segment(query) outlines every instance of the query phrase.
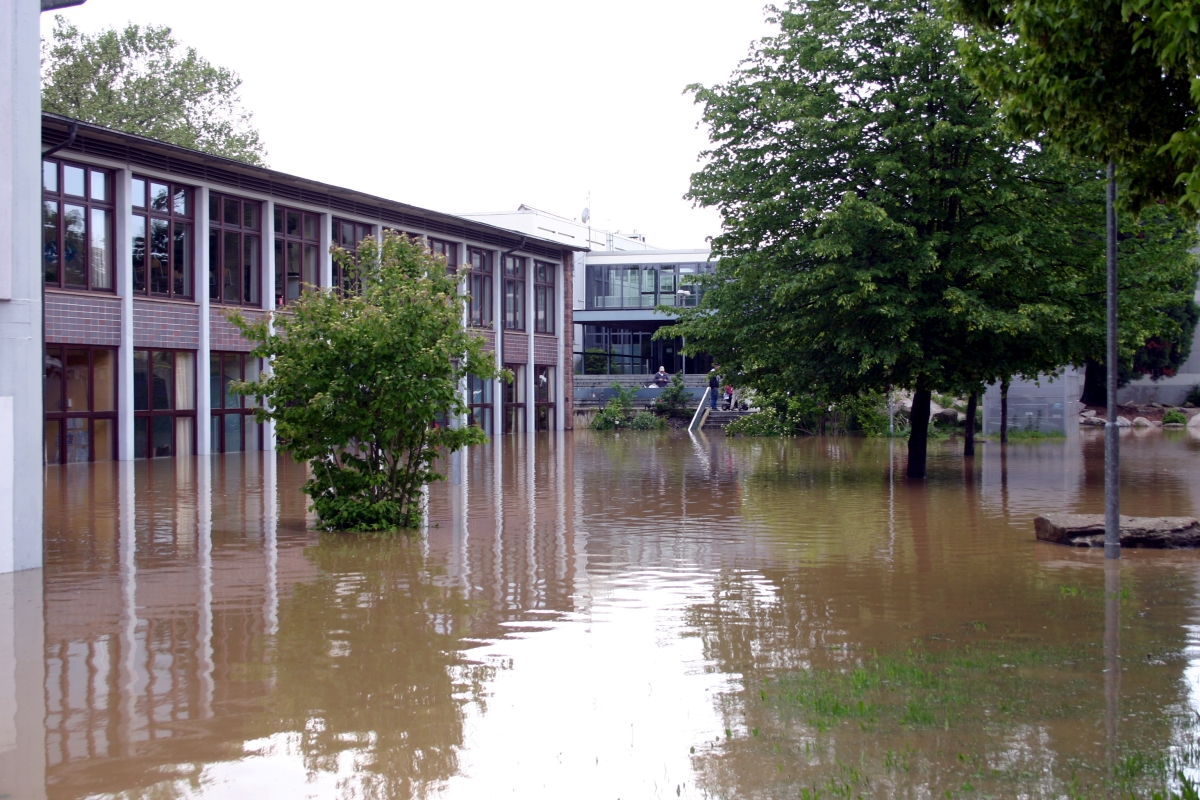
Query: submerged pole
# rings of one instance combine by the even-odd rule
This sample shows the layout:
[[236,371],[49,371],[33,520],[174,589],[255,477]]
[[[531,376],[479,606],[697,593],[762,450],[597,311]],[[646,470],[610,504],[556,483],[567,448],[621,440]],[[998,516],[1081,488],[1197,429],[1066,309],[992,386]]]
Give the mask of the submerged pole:
[[1117,223],[1115,207],[1116,189],[1114,161],[1110,158],[1107,168],[1106,214],[1107,256],[1106,275],[1107,315],[1106,325],[1107,347],[1106,353],[1107,417],[1105,433],[1105,557],[1109,559],[1121,558],[1119,506],[1119,433],[1117,399],[1118,370],[1117,289]]

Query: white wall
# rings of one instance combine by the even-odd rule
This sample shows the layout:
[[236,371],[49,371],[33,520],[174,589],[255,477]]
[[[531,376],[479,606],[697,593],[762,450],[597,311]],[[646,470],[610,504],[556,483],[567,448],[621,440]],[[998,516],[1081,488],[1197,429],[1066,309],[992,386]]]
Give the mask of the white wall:
[[12,398],[12,452],[2,454],[13,477],[11,489],[0,489],[11,496],[0,499],[0,573],[42,566],[42,520],[43,476],[41,465],[43,422],[41,404],[42,362],[42,317],[39,254],[40,163],[39,0],[0,0],[0,397]]

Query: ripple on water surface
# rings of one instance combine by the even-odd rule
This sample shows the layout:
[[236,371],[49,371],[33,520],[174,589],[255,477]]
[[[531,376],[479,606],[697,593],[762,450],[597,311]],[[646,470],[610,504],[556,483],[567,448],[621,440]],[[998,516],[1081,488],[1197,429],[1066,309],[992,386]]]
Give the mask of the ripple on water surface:
[[[19,740],[41,753],[49,798],[104,797],[667,797],[794,797],[809,791],[909,798],[973,791],[992,796],[1060,796],[1074,785],[1082,796],[1162,784],[1175,766],[1193,767],[1193,724],[1200,711],[1197,557],[1191,552],[1131,552],[1108,580],[1100,555],[1034,543],[1031,518],[1041,512],[1101,510],[1103,442],[1093,436],[982,449],[967,465],[950,443],[934,443],[927,482],[906,483],[901,443],[841,438],[762,440],[578,432],[574,435],[510,437],[452,460],[449,480],[431,487],[428,524],[420,537],[352,537],[315,533],[300,492],[304,467],[263,454],[47,469],[44,650],[33,674],[44,674],[45,729],[18,731]],[[1196,515],[1200,510],[1200,440],[1154,434],[1123,439],[1123,502],[1127,513]]]

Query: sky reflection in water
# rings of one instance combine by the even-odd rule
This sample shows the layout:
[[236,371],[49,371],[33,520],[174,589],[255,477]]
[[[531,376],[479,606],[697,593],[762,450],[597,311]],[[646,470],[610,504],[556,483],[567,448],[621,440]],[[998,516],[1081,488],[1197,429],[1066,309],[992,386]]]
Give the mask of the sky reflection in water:
[[[999,795],[1056,796],[1076,777],[1091,785],[1132,753],[1157,754],[1189,741],[1200,706],[1200,621],[1197,617],[1197,553],[1130,551],[1121,573],[1119,687],[1106,699],[1102,557],[1033,542],[1031,520],[1040,511],[1102,509],[1102,442],[1099,437],[983,448],[971,471],[949,445],[936,445],[926,485],[903,483],[900,444],[864,439],[747,440],[580,433],[508,439],[460,456],[449,481],[431,488],[429,526],[422,539],[354,538],[313,533],[298,489],[304,470],[285,458],[239,457],[49,468],[43,664],[44,731],[17,725],[18,747],[42,749],[44,797],[756,797],[796,796],[801,788],[846,784],[879,796],[920,797],[969,786]],[[1014,716],[992,717],[987,695],[936,724],[891,724],[884,718],[816,724],[810,712],[762,700],[768,688],[803,669],[825,675],[914,647],[919,653],[987,652],[1034,660],[1013,666]],[[1123,511],[1135,514],[1200,514],[1200,439],[1154,433],[1123,438]]]

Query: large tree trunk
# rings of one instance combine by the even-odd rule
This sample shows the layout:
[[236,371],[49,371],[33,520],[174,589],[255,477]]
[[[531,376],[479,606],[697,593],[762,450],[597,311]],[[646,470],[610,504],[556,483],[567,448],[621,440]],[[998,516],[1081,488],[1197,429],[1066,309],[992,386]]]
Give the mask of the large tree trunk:
[[1008,439],[1008,400],[1007,396],[1009,387],[1009,381],[1003,381],[1001,384],[1001,410],[1000,433],[1000,440],[1001,444],[1006,444]]
[[964,457],[971,457],[975,455],[975,448],[976,414],[978,398],[978,392],[972,391],[969,396],[967,405],[964,444]]
[[926,474],[927,438],[931,406],[931,389],[918,387],[914,392],[910,416],[910,432],[908,444],[908,460],[906,474],[909,479],[924,479]]

